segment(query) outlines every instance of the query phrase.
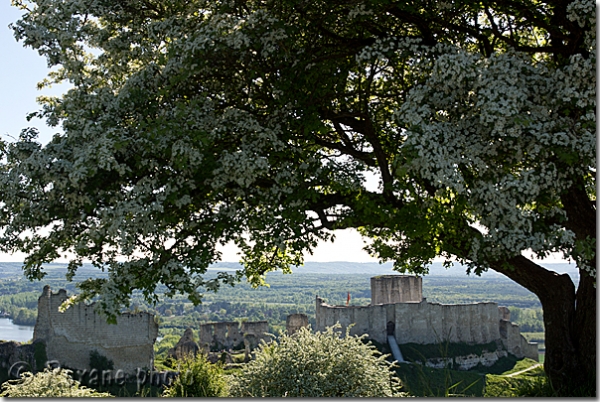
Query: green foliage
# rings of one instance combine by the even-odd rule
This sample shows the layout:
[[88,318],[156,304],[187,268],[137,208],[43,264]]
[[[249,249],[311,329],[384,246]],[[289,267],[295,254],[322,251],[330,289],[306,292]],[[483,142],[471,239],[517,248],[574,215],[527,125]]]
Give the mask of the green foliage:
[[42,370],[45,366],[48,359],[46,351],[46,345],[44,341],[37,341],[33,343],[34,351],[34,358],[37,371],[38,370]]
[[10,292],[10,294],[2,294],[0,297],[0,312],[6,313],[13,319],[13,323],[17,325],[26,325],[31,326],[35,325],[37,316],[37,300],[39,296],[39,293],[33,292],[22,292],[16,293]]
[[531,359],[526,358],[519,361],[510,369],[498,375],[490,374],[486,375],[484,397],[507,397],[511,398],[520,397],[555,397],[563,395],[567,392],[569,396],[576,397],[595,397],[596,393],[596,388],[595,384],[590,384],[583,386],[571,382],[567,382],[567,389],[560,394],[556,391],[546,376],[542,367],[540,366],[527,370],[529,368],[538,365],[539,363]]
[[178,360],[176,368],[179,374],[172,384],[166,388],[162,395],[164,397],[222,397],[227,396],[228,388],[227,382],[221,365],[208,362],[204,354],[199,354],[195,357],[188,356],[182,360]]
[[164,361],[167,357],[168,350],[172,348],[176,345],[180,338],[182,334],[167,334],[159,341],[155,342],[154,347],[154,358],[155,362],[160,362]]
[[519,325],[521,332],[544,332],[543,310],[540,308],[529,308],[509,307],[511,321]]
[[404,363],[399,365],[395,370],[396,374],[401,380],[404,387],[402,390],[408,392],[412,396],[425,397],[466,396],[482,397],[485,383],[485,377],[480,373],[469,371],[460,371],[448,369],[439,369],[423,366],[419,364],[408,364]]
[[557,396],[542,369],[535,369],[519,375],[511,377],[506,376],[511,373],[505,373],[502,375],[494,375],[490,374],[486,376],[486,382],[485,391],[483,396],[488,397],[548,397]]
[[28,397],[112,397],[112,394],[99,392],[93,389],[81,386],[79,382],[72,379],[69,370],[59,369],[44,369],[44,371],[33,374],[29,372],[23,373],[20,380],[10,380],[2,385],[2,392],[0,392],[0,396],[5,397],[23,398]]
[[509,354],[508,356],[501,357],[492,365],[487,367],[480,364],[477,366],[469,370],[477,372],[484,374],[500,374],[505,372],[514,368],[518,361],[518,358],[513,355]]
[[545,342],[545,332],[531,332],[521,331],[521,335],[522,335],[530,342],[546,343]]
[[89,364],[91,369],[95,369],[101,373],[105,370],[114,370],[114,365],[113,361],[109,359],[105,356],[101,354],[96,350],[91,350],[89,356]]
[[390,365],[374,346],[363,343],[360,337],[351,337],[347,332],[344,338],[337,330],[340,326],[334,326],[321,333],[314,333],[305,327],[292,336],[282,335],[278,341],[267,344],[263,343],[257,351],[255,359],[245,365],[232,382],[231,395],[238,397],[381,397],[398,395],[400,383],[390,369]]
[[37,310],[26,309],[24,308],[20,308],[17,313],[13,319],[13,323],[17,325],[24,325],[33,326],[36,324],[37,316]]

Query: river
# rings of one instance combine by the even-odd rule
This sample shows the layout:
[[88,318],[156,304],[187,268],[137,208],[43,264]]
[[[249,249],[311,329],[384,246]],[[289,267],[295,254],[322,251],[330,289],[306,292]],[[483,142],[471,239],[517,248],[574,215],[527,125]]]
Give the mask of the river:
[[29,326],[17,325],[13,324],[12,320],[8,318],[0,318],[0,340],[9,340],[21,342],[25,342],[31,340],[33,337],[34,326]]

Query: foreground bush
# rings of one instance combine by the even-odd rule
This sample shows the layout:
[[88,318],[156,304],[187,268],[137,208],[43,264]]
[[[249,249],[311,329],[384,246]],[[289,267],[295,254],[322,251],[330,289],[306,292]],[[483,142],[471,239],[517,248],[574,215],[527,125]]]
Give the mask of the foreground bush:
[[305,328],[291,336],[283,335],[278,343],[262,344],[256,353],[256,358],[244,366],[240,372],[234,376],[230,392],[233,397],[373,397],[398,396],[400,383],[390,370],[391,366],[372,344],[364,344],[361,337],[350,337],[347,331],[343,338],[333,329],[340,328],[338,324],[323,333],[313,333]]
[[227,396],[227,385],[221,365],[208,362],[204,354],[200,354],[195,357],[190,356],[177,362],[176,369],[180,372],[175,380],[163,393],[162,397],[220,397]]
[[77,381],[72,379],[69,374],[70,370],[59,369],[46,369],[42,372],[35,374],[28,372],[23,373],[20,380],[10,380],[2,385],[2,392],[0,392],[0,397],[13,397],[17,398],[30,397],[113,397],[112,394],[99,392],[93,389],[83,386]]

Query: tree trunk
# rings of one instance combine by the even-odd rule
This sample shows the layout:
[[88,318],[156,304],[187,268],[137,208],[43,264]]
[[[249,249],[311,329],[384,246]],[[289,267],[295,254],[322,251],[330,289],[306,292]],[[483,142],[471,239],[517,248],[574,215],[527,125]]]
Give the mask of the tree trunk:
[[508,268],[500,263],[492,264],[492,268],[528,289],[538,296],[542,305],[544,315],[546,351],[544,369],[555,391],[562,396],[595,396],[596,360],[596,292],[593,279],[580,270],[580,284],[576,293],[574,283],[566,273],[561,275],[545,269],[524,257],[514,257],[509,262],[515,269]]
[[[597,326],[596,313],[596,307],[597,295],[596,291],[595,280],[584,271],[580,269],[580,281],[576,296],[576,306],[573,330],[573,334],[578,355],[582,368],[577,376],[583,377],[583,386],[594,391],[594,397],[596,394],[596,333]],[[596,262],[594,258],[593,266]]]

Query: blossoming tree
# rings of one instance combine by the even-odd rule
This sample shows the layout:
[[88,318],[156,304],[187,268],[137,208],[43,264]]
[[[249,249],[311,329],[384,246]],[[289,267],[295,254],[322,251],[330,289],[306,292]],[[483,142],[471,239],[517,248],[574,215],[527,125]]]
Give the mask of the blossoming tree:
[[[108,278],[82,281],[80,299],[100,295],[102,309],[113,319],[135,288],[152,301],[157,283],[165,284],[169,294],[187,293],[193,302],[201,301],[201,289],[212,290],[245,276],[257,286],[266,272],[302,263],[302,253],[331,238],[331,229],[354,227],[373,241],[365,248],[380,259],[393,261],[396,270],[425,274],[433,257],[456,258],[474,273],[495,269],[538,295],[544,309],[547,348],[545,369],[555,388],[564,394],[595,380],[596,268],[595,4],[591,1],[519,0],[433,2],[286,0],[278,1],[12,0],[27,13],[13,26],[16,38],[39,51],[54,68],[44,85],[67,80],[74,86],[63,97],[43,99],[39,116],[64,130],[43,147],[35,141],[36,129],[23,130],[18,141],[1,143],[0,188],[0,249],[27,252],[24,269],[30,279],[43,277],[42,265],[69,251],[73,256],[68,275],[72,279],[84,258],[108,272]],[[215,246],[231,241],[243,250],[244,271],[209,280],[202,277],[209,265],[221,258]],[[576,261],[580,274],[579,284],[532,261],[528,256],[543,257],[557,251]],[[365,188],[365,174],[376,174],[381,180],[377,192]]]

